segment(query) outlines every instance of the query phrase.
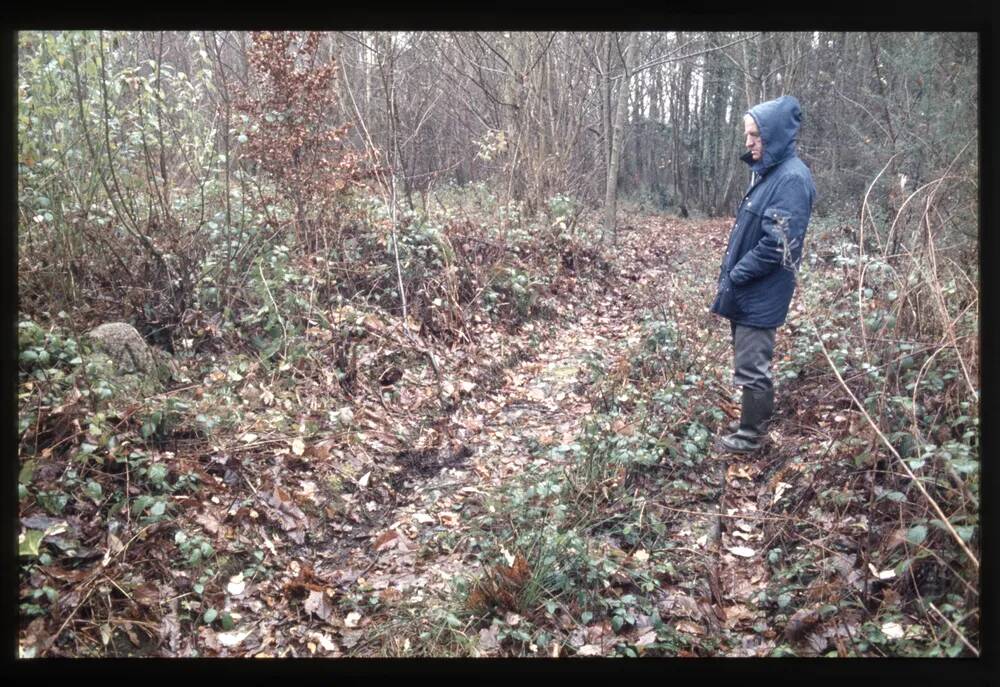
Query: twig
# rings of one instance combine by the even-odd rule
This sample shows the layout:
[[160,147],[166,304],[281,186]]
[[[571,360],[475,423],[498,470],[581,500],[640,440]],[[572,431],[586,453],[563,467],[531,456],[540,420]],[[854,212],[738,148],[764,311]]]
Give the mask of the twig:
[[105,574],[104,579],[111,583],[114,586],[124,595],[131,601],[134,601],[133,597],[112,579]]
[[131,519],[131,515],[129,494],[131,494],[129,461],[127,458],[124,462],[125,466],[126,480],[125,501],[126,511],[126,530],[131,531],[132,524]]
[[786,516],[769,516],[750,513],[742,513],[728,514],[723,512],[715,513],[707,511],[698,511],[694,510],[677,508],[659,504],[659,507],[668,511],[711,518],[725,518],[776,521],[783,521],[792,520],[812,524],[818,526],[818,524],[803,518],[797,518]]
[[[858,252],[858,267],[859,271],[858,284],[858,300],[859,320],[862,343],[866,360],[870,358],[866,337],[863,310],[863,303],[864,273],[867,268],[864,259],[864,235],[865,215],[868,205],[868,197],[878,180],[899,154],[898,152],[892,156],[871,182],[862,201],[861,214],[859,225]],[[872,220],[875,238],[879,240],[877,228]],[[871,211],[869,210],[868,214],[871,219]]]
[[141,529],[124,544],[122,550],[119,555],[123,557],[128,548],[135,539],[142,535],[142,534],[159,523],[154,522],[147,525]]
[[974,399],[978,400],[979,394],[974,385],[957,342],[950,315],[947,309],[937,275],[936,251],[928,217],[931,199],[929,197],[923,219],[927,230],[927,243],[931,266],[930,275],[933,282],[932,293],[936,296],[934,300],[940,311],[943,327],[954,348],[966,381]]
[[257,489],[245,474],[241,472],[241,475],[253,492],[255,496],[259,497],[259,493]]
[[77,603],[73,610],[60,627],[45,643],[46,648],[51,647],[57,640],[65,628],[85,602],[88,600],[94,589],[94,584],[97,579],[96,571],[92,576],[89,582],[90,587],[87,593],[79,603]]
[[929,606],[947,625],[974,654],[977,658],[980,656],[980,652],[969,642],[961,631],[940,611],[936,607],[933,602],[929,602]]
[[283,343],[284,345],[283,356],[287,355],[287,347],[288,343],[287,338],[287,330],[279,309],[271,292],[268,284],[262,270],[261,263],[258,261],[258,268],[261,279],[271,303],[274,308],[276,316],[282,328],[283,334]]

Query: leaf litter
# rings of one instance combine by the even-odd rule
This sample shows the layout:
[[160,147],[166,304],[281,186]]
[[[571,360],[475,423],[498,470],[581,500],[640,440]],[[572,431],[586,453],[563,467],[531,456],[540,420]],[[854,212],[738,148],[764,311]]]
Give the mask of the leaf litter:
[[[429,366],[407,368],[393,400],[364,391],[351,406],[328,409],[330,380],[298,377],[294,388],[266,382],[255,367],[244,373],[242,389],[250,390],[232,444],[207,447],[199,463],[212,497],[182,512],[175,525],[210,542],[216,553],[232,557],[256,550],[272,574],[232,570],[205,584],[159,545],[155,528],[127,543],[109,531],[97,562],[151,612],[152,655],[309,656],[374,656],[418,649],[418,630],[391,645],[378,630],[382,621],[430,617],[435,608],[447,608],[458,580],[478,580],[471,593],[502,601],[521,592],[531,573],[522,552],[505,551],[503,562],[487,569],[465,548],[440,545],[446,533],[459,536],[499,490],[531,466],[556,465],[573,459],[567,448],[577,442],[596,405],[586,386],[589,361],[624,359],[643,339],[640,314],[665,309],[672,314],[685,347],[698,352],[699,376],[691,391],[703,405],[739,411],[728,385],[731,360],[724,324],[708,314],[720,244],[729,226],[725,220],[685,221],[645,216],[623,237],[614,272],[554,300],[560,317],[503,332],[484,320],[471,325],[477,344],[433,352],[442,367],[440,385]],[[768,656],[782,638],[816,654],[845,641],[860,622],[848,612],[830,618],[818,610],[831,594],[817,582],[811,606],[776,610],[772,551],[789,551],[789,510],[809,495],[796,443],[814,444],[779,415],[774,430],[791,447],[754,461],[711,454],[694,471],[660,465],[667,475],[648,496],[647,516],[656,515],[676,545],[665,551],[642,549],[620,552],[632,567],[695,571],[687,578],[663,572],[650,594],[662,625],[644,624],[633,611],[617,630],[608,619],[592,614],[583,620],[559,610],[546,628],[548,643],[512,643],[510,634],[530,624],[525,615],[509,613],[474,631],[476,655],[614,655],[625,645],[646,654]],[[86,566],[48,571],[70,588],[57,601],[60,617],[68,617],[99,585]],[[179,615],[179,600],[195,611],[224,609],[236,626],[200,626],[196,632]],[[827,518],[828,537],[856,536],[858,521],[848,513],[808,510],[806,518]],[[408,342],[399,319],[370,313],[365,326],[404,349]],[[46,640],[56,633],[40,617],[21,630],[21,645],[60,655]],[[828,574],[863,587],[864,574],[857,559],[833,552]],[[69,520],[35,522],[22,518],[22,525],[41,529],[48,541],[84,527]],[[623,416],[612,427],[617,436],[629,437],[637,427]],[[895,572],[869,564],[870,579],[886,584]],[[892,620],[880,627],[890,640],[903,637],[904,627]],[[610,597],[625,598],[626,582],[607,582]],[[829,408],[830,423],[844,425],[844,414]],[[146,644],[132,629],[127,640],[137,649]],[[788,351],[787,334],[779,338],[778,359]],[[228,377],[219,369],[208,382],[221,385]],[[291,437],[283,418],[294,417]]]

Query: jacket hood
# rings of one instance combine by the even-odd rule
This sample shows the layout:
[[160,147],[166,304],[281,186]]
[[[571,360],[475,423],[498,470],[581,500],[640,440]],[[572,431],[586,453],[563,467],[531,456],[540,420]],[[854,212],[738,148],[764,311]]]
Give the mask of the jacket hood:
[[757,123],[763,145],[763,154],[761,160],[754,162],[749,152],[740,157],[758,174],[763,175],[769,169],[788,158],[796,155],[796,141],[801,121],[801,111],[799,103],[795,97],[786,95],[779,98],[761,103],[751,108],[748,113]]

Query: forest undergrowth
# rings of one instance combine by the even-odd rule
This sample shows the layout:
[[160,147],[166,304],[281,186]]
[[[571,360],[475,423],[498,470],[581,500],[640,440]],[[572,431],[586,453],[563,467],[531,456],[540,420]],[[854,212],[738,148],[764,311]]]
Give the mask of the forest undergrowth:
[[[976,36],[916,34],[798,35],[570,35],[264,31],[250,32],[23,31],[18,34],[18,640],[20,657],[219,656],[978,656],[980,639],[979,198],[975,88]],[[740,190],[738,113],[753,100],[721,51],[746,43],[761,74],[778,44],[809,49],[810,71],[799,72],[807,120],[800,148],[820,187],[789,319],[776,336],[776,417],[761,450],[741,458],[717,452],[712,442],[738,414],[727,322],[708,314],[730,227],[724,213]],[[651,86],[675,108],[627,119],[630,45],[660,54],[673,43],[702,45],[712,59],[650,62]],[[713,75],[698,115],[675,117],[696,68]],[[109,323],[133,342],[126,357],[110,354],[92,332]],[[766,92],[791,90],[792,73],[771,72]]]
[[[312,306],[300,331],[271,352],[251,354],[220,335],[214,344],[178,357],[179,369],[166,391],[122,399],[113,378],[80,358],[88,347],[60,319],[21,321],[20,642],[22,656],[290,656],[837,655],[844,656],[973,655],[978,635],[978,502],[978,417],[955,353],[942,342],[904,338],[876,326],[875,319],[909,317],[890,281],[861,291],[867,327],[860,331],[848,224],[815,221],[789,323],[778,333],[778,412],[764,449],[743,459],[718,453],[711,441],[739,411],[732,385],[727,323],[707,314],[727,222],[632,215],[615,255],[532,252],[550,260],[501,271],[509,290],[482,309],[451,310],[451,339],[433,333],[434,306],[409,322],[371,305]],[[276,297],[289,304],[311,271],[308,263],[289,266]],[[951,322],[962,342],[975,338],[974,317]],[[517,275],[528,284],[520,302]]]

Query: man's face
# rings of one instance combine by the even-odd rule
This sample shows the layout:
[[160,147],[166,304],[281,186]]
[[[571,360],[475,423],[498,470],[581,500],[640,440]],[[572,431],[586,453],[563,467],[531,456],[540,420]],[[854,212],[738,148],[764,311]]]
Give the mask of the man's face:
[[745,115],[744,122],[745,146],[751,152],[753,161],[759,161],[763,153],[763,143],[755,120],[750,115]]

